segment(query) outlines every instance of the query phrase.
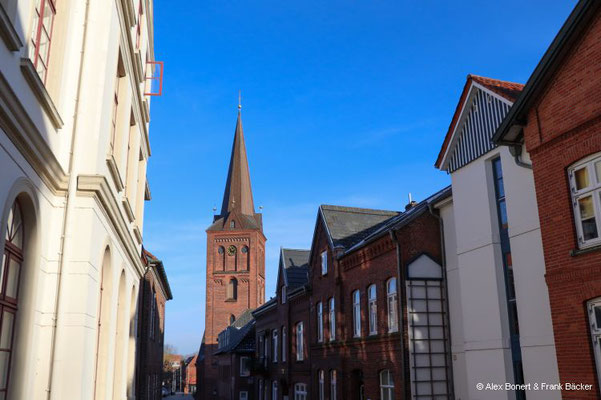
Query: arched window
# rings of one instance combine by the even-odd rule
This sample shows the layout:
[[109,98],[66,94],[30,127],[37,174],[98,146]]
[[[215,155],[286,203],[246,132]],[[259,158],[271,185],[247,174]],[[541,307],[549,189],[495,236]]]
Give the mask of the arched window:
[[319,370],[318,373],[318,382],[319,396],[319,400],[325,400],[325,375],[324,370]]
[[322,341],[323,343],[323,307],[322,302],[318,302],[316,306],[317,312],[316,319],[317,317],[317,341],[321,343]]
[[336,400],[337,398],[337,374],[336,370],[331,370],[330,373],[330,400]]
[[333,342],[336,338],[336,320],[335,301],[334,297],[333,297],[329,299],[329,340]]
[[225,271],[226,262],[225,253],[225,249],[223,246],[219,246],[218,249],[218,255],[217,259],[216,268],[214,269],[221,271]]
[[235,226],[235,221],[233,220],[231,221],[230,222],[230,228],[235,228],[236,224]]
[[360,298],[360,294],[359,290],[355,290],[352,295],[353,301],[353,337],[361,337],[361,313]]
[[304,359],[304,335],[303,322],[299,322],[296,326],[296,360],[299,361],[303,361]]
[[24,233],[23,218],[19,202],[15,201],[10,210],[6,224],[5,245],[0,274],[0,372],[0,398],[7,398],[9,384],[8,380],[10,376],[9,372],[13,354],[13,341],[17,310],[19,283],[20,274],[24,256],[23,252],[24,246]]
[[272,381],[272,400],[278,400],[278,384],[276,380]]
[[287,354],[287,336],[286,327],[284,326],[283,325],[281,329],[282,333],[282,337],[281,341],[282,345],[281,344],[282,350],[281,348],[282,356],[282,362],[286,362]]
[[234,314],[230,315],[229,320],[229,324],[232,325],[235,321],[236,319],[234,315],[232,315]]
[[238,285],[237,279],[233,278],[231,278],[228,284],[227,291],[227,300],[237,300],[237,283]]
[[377,297],[376,286],[377,285],[373,284],[368,287],[368,301],[369,323],[369,335],[377,335]]
[[380,399],[383,400],[394,400],[394,385],[393,376],[390,370],[384,370],[380,372],[380,390],[381,394]]
[[396,278],[392,278],[387,281],[387,296],[388,328],[388,332],[398,332],[398,311],[397,288],[397,283]]
[[279,330],[275,329],[272,332],[272,355],[273,355],[272,360],[275,364],[278,360],[278,350],[279,346],[278,341],[278,331]]

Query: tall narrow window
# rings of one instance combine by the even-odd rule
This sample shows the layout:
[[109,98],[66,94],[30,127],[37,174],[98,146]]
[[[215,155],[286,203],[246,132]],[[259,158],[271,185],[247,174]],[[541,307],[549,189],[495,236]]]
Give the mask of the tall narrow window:
[[398,311],[397,288],[396,278],[392,278],[387,281],[387,296],[388,328],[388,332],[398,332]]
[[321,302],[318,302],[316,306],[317,310],[317,316],[316,314],[317,322],[317,341],[321,343],[322,341],[323,343],[323,306]]
[[601,238],[599,233],[601,232],[601,154],[596,154],[579,162],[568,170],[570,181],[574,218],[576,225],[576,229],[578,236],[578,246],[584,248],[601,243]]
[[329,299],[329,340],[333,342],[336,338],[336,320],[335,301],[334,297],[333,297]]
[[597,298],[588,302],[587,306],[589,315],[589,321],[593,350],[595,358],[598,384],[601,384],[601,298]]
[[272,381],[272,400],[278,400],[278,384],[276,380]]
[[258,391],[258,399],[261,400],[263,399],[264,395],[264,380],[262,379],[259,380]]
[[281,329],[282,333],[281,346],[282,358],[282,362],[286,362],[287,356],[287,349],[288,345],[287,340],[287,336],[286,327],[283,326]]
[[374,283],[368,287],[368,299],[369,321],[369,335],[377,335],[377,298],[376,287]]
[[336,370],[331,370],[330,373],[330,400],[336,400],[337,398],[337,374]]
[[318,384],[319,396],[319,400],[325,400],[325,375],[324,370],[319,370],[318,373]]
[[142,0],[139,1],[136,29],[136,48],[140,50],[141,38],[141,27],[142,21],[143,9]]
[[321,273],[322,275],[326,275],[328,273],[327,256],[327,251],[325,251],[321,253]]
[[42,82],[46,82],[52,33],[53,25],[56,12],[55,0],[37,0],[34,14],[34,18],[30,43],[30,58]]
[[286,291],[286,287],[284,284],[281,288],[281,303],[284,304],[286,303],[286,295],[287,297]]
[[393,374],[388,370],[384,370],[380,372],[380,394],[381,392],[380,399],[383,400],[394,400],[394,385]]
[[355,290],[352,295],[353,301],[353,337],[361,337],[361,313],[360,298],[360,294],[359,290]]
[[278,360],[278,350],[279,346],[278,341],[278,330],[274,329],[272,333],[272,351],[273,355],[272,360],[275,364]]
[[304,359],[304,341],[303,322],[299,322],[296,326],[296,360],[299,361],[303,361]]
[[13,356],[14,329],[16,321],[20,274],[23,260],[24,232],[22,213],[19,204],[16,200],[9,211],[6,228],[4,252],[0,272],[0,398],[7,398],[10,374],[10,367]]
[[246,377],[250,376],[250,365],[251,367],[250,357],[243,356],[241,357],[240,358],[240,376],[242,377]]
[[237,281],[235,278],[231,278],[228,284],[227,291],[227,300],[237,300]]

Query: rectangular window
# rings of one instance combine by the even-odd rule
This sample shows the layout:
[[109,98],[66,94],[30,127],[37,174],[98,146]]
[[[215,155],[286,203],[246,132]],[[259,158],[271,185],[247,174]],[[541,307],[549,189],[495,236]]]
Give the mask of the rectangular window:
[[276,380],[272,381],[272,400],[278,400],[278,384]]
[[323,342],[323,306],[321,302],[318,302],[316,306],[317,310],[317,340],[319,343]]
[[396,278],[390,278],[387,283],[387,295],[388,317],[388,332],[398,332],[398,308],[397,291],[397,287]]
[[286,327],[282,327],[281,329],[282,333],[282,350],[281,348],[282,354],[282,362],[286,362],[287,352],[287,340]]
[[318,385],[319,391],[319,400],[325,400],[325,374],[323,370],[319,370],[318,373],[318,379],[319,387]]
[[583,248],[601,244],[601,238],[599,233],[601,232],[601,155],[597,154],[579,162],[568,170],[571,189],[574,217],[578,239],[578,247]]
[[589,319],[589,323],[591,335],[593,350],[595,358],[598,384],[601,384],[601,298],[597,298],[597,299],[589,301],[588,305]]
[[246,391],[241,391],[239,394],[239,400],[248,400],[248,392]]
[[294,400],[307,400],[307,388],[306,384],[302,383],[296,383],[294,387]]
[[333,342],[336,338],[336,320],[335,301],[334,297],[333,297],[329,299],[329,340]]
[[377,335],[377,300],[376,285],[370,285],[368,289],[368,301],[369,323],[369,335]]
[[327,251],[325,251],[321,253],[321,273],[322,275],[326,275],[328,271],[327,258]]
[[250,376],[250,358],[245,356],[244,356],[240,358],[240,376],[242,377],[246,377]]
[[54,19],[56,13],[55,0],[37,0],[34,15],[34,20],[32,28],[32,32],[30,42],[30,58],[41,80],[45,83],[47,75],[50,49]]
[[353,298],[353,337],[361,337],[361,313],[360,298],[360,294],[359,290],[354,291],[352,296]]
[[304,341],[303,322],[299,322],[296,326],[296,360],[299,361],[303,361],[304,359]]

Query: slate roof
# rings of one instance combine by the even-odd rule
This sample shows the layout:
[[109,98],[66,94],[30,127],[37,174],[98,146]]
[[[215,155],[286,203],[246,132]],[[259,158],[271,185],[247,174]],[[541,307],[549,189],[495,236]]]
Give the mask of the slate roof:
[[320,210],[326,225],[328,233],[334,248],[348,249],[368,236],[383,225],[391,218],[400,215],[399,211],[391,211],[371,209],[347,207],[328,205],[321,205]]
[[235,320],[233,324],[229,325],[231,326],[239,329],[243,327],[251,321],[253,320],[252,314],[252,310],[251,309],[247,309]]
[[309,262],[310,250],[292,249],[283,249],[281,251],[281,256],[283,271],[285,275],[285,283],[290,290],[304,285],[308,283]]
[[524,85],[517,83],[479,76],[478,75],[468,74],[466,80],[460,99],[457,105],[452,119],[435,163],[435,167],[439,168],[442,162],[462,112],[464,104],[468,96],[473,82],[475,82],[510,101],[514,102],[522,90]]
[[226,328],[226,331],[229,331],[229,340],[228,345],[218,350],[215,354],[221,354],[229,352],[254,352],[255,346],[255,320],[253,319],[240,328],[235,327],[232,325]]

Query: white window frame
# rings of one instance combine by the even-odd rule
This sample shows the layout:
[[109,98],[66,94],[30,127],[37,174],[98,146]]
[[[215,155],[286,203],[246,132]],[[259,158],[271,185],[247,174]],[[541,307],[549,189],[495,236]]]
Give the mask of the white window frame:
[[279,330],[275,329],[272,332],[272,362],[277,364],[278,360],[278,346],[279,348],[278,340],[278,331]]
[[[250,361],[250,358],[246,356],[242,356],[241,358],[240,356],[240,364],[239,366],[240,370],[239,375],[242,377],[246,377],[250,376],[250,369],[246,363],[245,365],[245,361],[248,362]],[[246,364],[246,368],[245,366]]]
[[304,359],[304,331],[303,322],[298,322],[296,326],[296,360],[299,361],[303,361]]
[[272,400],[278,400],[278,384],[276,380],[273,380],[272,383]]
[[368,297],[369,331],[369,335],[377,335],[377,327],[378,323],[377,318],[377,288],[375,284],[371,284],[367,289]]
[[337,374],[336,370],[330,370],[330,400],[336,400],[337,398]]
[[318,373],[318,380],[319,384],[318,388],[319,396],[319,400],[325,400],[325,374],[324,370],[319,370]]
[[321,301],[317,303],[316,307],[317,311],[316,315],[317,321],[317,339],[318,343],[322,343],[323,341],[324,336],[323,315],[323,305]]
[[294,400],[307,400],[307,385],[303,383],[296,383],[294,387]]
[[281,342],[282,350],[281,348],[282,356],[282,362],[286,362],[287,354],[287,335],[286,328],[284,325],[281,329],[282,333],[282,338]]
[[329,300],[329,341],[334,341],[336,338],[336,318],[335,303],[335,299],[336,298],[332,297]]
[[386,282],[387,292],[387,297],[388,331],[389,333],[398,332],[399,325],[398,323],[399,319],[398,312],[397,281],[396,277],[392,277]]
[[327,250],[321,253],[321,274],[322,276],[327,275],[328,271],[327,252]]
[[246,391],[240,391],[239,394],[239,400],[248,400],[248,392]]
[[601,316],[597,320],[595,313],[595,309],[599,309],[601,315],[601,297],[588,301],[587,306],[588,313],[589,319],[589,325],[594,356],[595,358],[596,367],[598,384],[601,384]]
[[[579,248],[587,248],[601,244],[601,170],[597,173],[595,168],[595,164],[599,163],[601,169],[601,152],[577,162],[568,169],[568,173],[571,191],[572,205],[576,227]],[[591,195],[593,202],[593,209],[597,232],[597,237],[585,240],[582,224],[580,209],[578,201]],[[576,172],[585,168],[588,175],[589,183],[587,187],[581,189],[577,189],[576,182]]]
[[[390,370],[384,370],[379,373],[380,383],[380,400],[394,400],[394,377]],[[384,384],[383,380],[385,374],[388,376],[389,382]]]
[[359,290],[355,290],[352,294],[353,306],[353,337],[358,338],[356,337],[361,337],[361,309],[360,298],[361,298]]

